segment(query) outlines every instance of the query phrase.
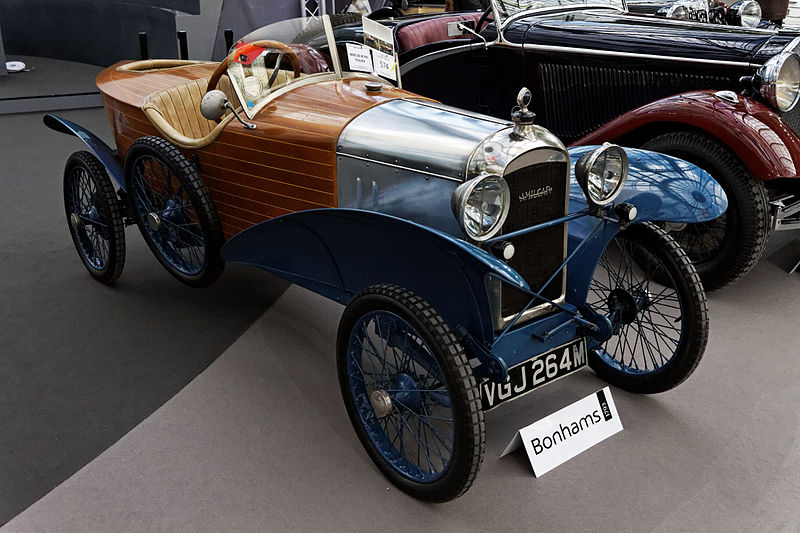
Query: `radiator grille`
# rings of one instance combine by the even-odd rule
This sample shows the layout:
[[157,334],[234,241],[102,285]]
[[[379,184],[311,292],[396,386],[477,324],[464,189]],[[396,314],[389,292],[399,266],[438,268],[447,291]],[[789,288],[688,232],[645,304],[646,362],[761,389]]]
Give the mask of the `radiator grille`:
[[800,105],[796,105],[793,109],[788,112],[781,114],[781,117],[786,123],[796,134],[800,135]]
[[656,100],[683,92],[704,89],[720,89],[728,87],[731,81],[730,77],[662,71],[654,71],[559,64],[539,64],[538,72],[544,105],[542,109],[537,111],[543,119],[540,123],[567,143],[571,143],[626,112]]
[[[505,176],[511,193],[511,207],[502,231],[507,233],[560,217],[565,214],[566,181],[568,162],[546,162],[520,169]],[[537,291],[564,261],[564,224],[533,232],[511,240],[516,252],[508,264],[523,276],[533,290]],[[504,284],[502,292],[502,317],[518,314],[531,299],[527,294]],[[550,283],[543,293],[547,298],[556,299],[562,294],[563,268],[556,279]],[[530,197],[541,191],[549,191],[537,197]]]

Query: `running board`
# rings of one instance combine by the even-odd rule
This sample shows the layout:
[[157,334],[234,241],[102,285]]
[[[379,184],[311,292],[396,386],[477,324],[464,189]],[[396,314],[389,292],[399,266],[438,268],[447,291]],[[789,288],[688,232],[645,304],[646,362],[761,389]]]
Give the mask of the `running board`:
[[[770,201],[771,229],[777,231],[800,229],[800,197],[792,194],[784,194],[775,198]],[[799,268],[796,265],[795,269]]]

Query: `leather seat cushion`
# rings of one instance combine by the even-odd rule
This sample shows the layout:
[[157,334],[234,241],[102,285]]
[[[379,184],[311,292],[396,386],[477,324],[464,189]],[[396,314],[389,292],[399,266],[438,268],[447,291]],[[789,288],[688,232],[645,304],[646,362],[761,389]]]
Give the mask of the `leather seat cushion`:
[[473,37],[471,34],[461,35],[453,37],[448,36],[447,25],[449,22],[474,21],[476,24],[482,13],[480,12],[446,16],[441,16],[402,26],[398,29],[396,34],[400,53],[426,44],[453,39],[469,39]]
[[[142,106],[143,109],[156,127],[167,139],[183,147],[200,147],[208,144],[214,140],[221,130],[222,123],[228,123],[225,119],[219,123],[205,119],[200,112],[200,103],[207,89],[208,79],[202,78],[158,90],[148,96]],[[223,91],[231,102],[237,102],[230,80],[227,75],[223,75],[218,82],[218,88]]]

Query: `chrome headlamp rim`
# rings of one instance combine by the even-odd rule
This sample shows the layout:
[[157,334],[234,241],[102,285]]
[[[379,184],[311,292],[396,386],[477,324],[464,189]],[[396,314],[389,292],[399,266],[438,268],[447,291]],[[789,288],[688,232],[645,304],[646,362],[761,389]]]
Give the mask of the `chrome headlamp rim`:
[[[574,171],[576,180],[577,180],[589,204],[596,207],[601,207],[612,203],[618,196],[624,187],[628,176],[629,163],[626,151],[618,145],[606,142],[597,148],[582,155],[576,163]],[[619,154],[621,165],[621,174],[615,188],[607,195],[599,199],[593,195],[589,186],[589,174],[600,158],[609,151],[613,151]]]
[[796,80],[798,88],[795,92],[791,104],[787,106],[781,106],[777,96],[777,85],[780,80],[780,76],[787,61],[791,61],[795,62],[800,72],[800,58],[792,52],[783,52],[771,58],[759,68],[758,73],[761,83],[759,90],[760,94],[776,109],[781,112],[787,112],[793,109],[797,105],[800,95],[800,79]]
[[670,5],[665,9],[663,13],[666,18],[677,20],[689,20],[689,16],[690,8],[679,1],[677,1]]
[[[761,20],[762,16],[762,11],[761,7],[756,0],[741,0],[729,6],[726,16],[727,22],[731,25],[736,25],[744,27],[757,27]],[[747,16],[755,16],[754,23],[745,23],[743,16],[748,10],[758,12]]]
[[[458,186],[453,193],[451,199],[451,207],[460,225],[469,239],[477,242],[481,242],[490,239],[499,233],[509,213],[511,196],[509,186],[503,177],[499,174],[483,172]],[[470,230],[468,224],[465,223],[467,202],[477,186],[488,179],[496,179],[501,188],[502,202],[501,213],[496,222],[485,232],[480,234],[476,234]]]

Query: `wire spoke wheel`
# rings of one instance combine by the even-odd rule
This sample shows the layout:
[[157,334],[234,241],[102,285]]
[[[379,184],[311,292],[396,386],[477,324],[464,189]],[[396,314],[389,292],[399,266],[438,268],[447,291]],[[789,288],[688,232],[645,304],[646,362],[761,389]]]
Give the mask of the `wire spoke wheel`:
[[[659,135],[642,144],[641,148],[671,155],[692,163],[707,171],[722,187],[727,197],[728,207],[723,215],[711,221],[691,224],[667,224],[667,229],[683,248],[694,263],[707,291],[716,290],[740,279],[753,268],[763,253],[770,233],[769,198],[763,182],[751,173],[734,152],[717,138],[698,131],[684,131],[678,130]],[[691,195],[691,190],[684,190]]]
[[106,284],[112,284],[118,279],[124,266],[125,253],[124,226],[115,190],[102,164],[90,152],[82,151],[71,155],[65,167],[64,180],[64,202],[67,220],[74,244],[86,268],[95,279]]
[[369,288],[357,295],[347,308],[340,325],[337,353],[340,384],[350,419],[368,454],[387,477],[401,489],[418,498],[431,501],[446,501],[457,497],[469,488],[482,461],[484,445],[484,427],[477,386],[462,347],[438,314],[425,301],[403,289],[386,285]]
[[692,373],[704,352],[708,331],[706,298],[695,269],[686,254],[666,232],[651,223],[632,225],[613,239],[600,259],[588,292],[587,305],[595,311],[606,315],[612,322],[614,335],[600,347],[590,352],[590,364],[596,372],[613,384],[635,392],[661,392],[675,387]]
[[400,473],[416,481],[426,482],[439,478],[451,464],[454,436],[453,415],[449,394],[440,368],[419,334],[405,321],[394,313],[383,311],[374,311],[361,317],[356,324],[348,348],[348,377],[361,420],[374,444],[386,460]]
[[223,264],[219,252],[223,239],[220,222],[207,190],[193,167],[178,149],[158,137],[145,137],[134,142],[126,157],[126,178],[135,220],[147,244],[165,268],[175,277],[191,286],[205,286],[216,280],[221,273]]
[[713,259],[720,253],[726,243],[726,238],[731,238],[727,230],[727,221],[728,213],[707,222],[688,224],[683,224],[681,228],[670,232],[671,235],[686,252],[690,259],[697,265]]
[[203,267],[205,251],[205,242],[198,216],[187,193],[175,173],[170,170],[161,159],[148,155],[142,155],[133,164],[133,180],[132,197],[136,210],[141,213],[146,213],[144,227],[161,254],[178,270],[189,275],[197,274]]

